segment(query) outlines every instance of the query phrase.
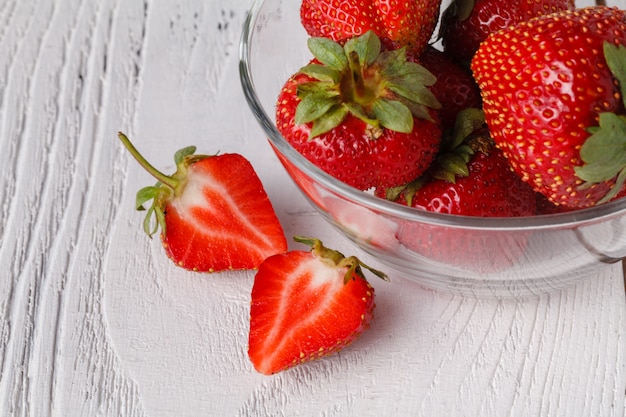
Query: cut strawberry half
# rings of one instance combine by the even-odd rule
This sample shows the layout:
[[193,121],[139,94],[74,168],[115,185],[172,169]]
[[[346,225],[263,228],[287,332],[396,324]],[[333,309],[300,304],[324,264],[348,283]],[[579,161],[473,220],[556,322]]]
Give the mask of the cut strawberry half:
[[354,257],[346,257],[337,251],[325,248],[320,240],[296,237],[296,241],[311,245],[311,251],[292,251],[270,257],[262,263],[255,277],[251,298],[249,345],[249,358],[258,372],[265,374],[272,374],[338,351],[354,340],[368,327],[373,316],[375,292],[362,273],[362,266],[381,278],[386,279],[386,275],[369,267]]
[[176,264],[186,269],[203,272],[213,272],[231,269],[256,269],[266,257],[287,251],[287,244],[282,227],[261,182],[249,161],[239,154],[224,154],[212,156],[194,154],[196,148],[192,146],[178,151],[175,156],[177,171],[171,176],[161,173],[144,159],[124,134],[120,133],[119,138],[137,161],[160,182],[155,185],[142,188],[137,194],[136,210],[145,210],[144,203],[153,200],[144,221],[144,230],[151,237],[161,227],[161,240],[167,254]]

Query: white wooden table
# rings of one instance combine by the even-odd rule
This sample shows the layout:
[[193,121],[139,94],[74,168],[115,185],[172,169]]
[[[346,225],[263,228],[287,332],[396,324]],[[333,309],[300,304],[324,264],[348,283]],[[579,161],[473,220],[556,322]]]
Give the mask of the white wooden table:
[[158,239],[148,240],[141,228],[142,214],[133,210],[136,190],[154,181],[124,152],[116,137],[117,130],[125,130],[148,159],[168,173],[173,170],[172,153],[185,145],[196,144],[201,152],[238,152],[250,159],[264,183],[288,236],[307,233],[384,270],[343,238],[311,209],[280,167],[244,100],[238,80],[238,47],[241,25],[252,0],[61,0],[55,1],[1,0],[0,9],[0,416],[57,416],[326,416],[623,416],[625,408],[626,372],[626,307],[622,266],[616,265],[563,292],[531,300],[475,300],[432,291],[396,276],[391,283],[374,282],[378,294],[376,320],[363,337],[338,355],[269,377],[255,373],[246,355],[251,271],[202,276],[175,267],[164,255]]

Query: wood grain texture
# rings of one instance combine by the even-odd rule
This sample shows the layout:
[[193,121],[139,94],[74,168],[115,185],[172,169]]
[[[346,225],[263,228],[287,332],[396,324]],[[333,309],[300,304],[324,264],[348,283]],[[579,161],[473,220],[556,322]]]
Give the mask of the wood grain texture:
[[237,74],[239,33],[250,0],[173,1],[69,0],[54,1],[3,0],[0,9],[0,274],[0,416],[56,416],[326,416],[623,416],[626,385],[626,307],[622,266],[615,265],[575,287],[535,299],[502,301],[469,299],[431,291],[395,275],[390,283],[374,283],[378,294],[375,320],[369,332],[338,355],[269,378],[255,373],[246,356],[251,272],[200,275],[181,270],[167,260],[157,239],[147,240],[141,229],[141,215],[133,210],[135,190],[153,182],[117,143],[116,131],[125,130],[148,159],[165,171],[173,170],[173,152],[192,143],[203,152],[236,151],[250,159],[262,179],[288,235],[313,234],[344,252],[355,253],[376,267],[385,268],[354,248],[312,210],[279,167],[243,98]]

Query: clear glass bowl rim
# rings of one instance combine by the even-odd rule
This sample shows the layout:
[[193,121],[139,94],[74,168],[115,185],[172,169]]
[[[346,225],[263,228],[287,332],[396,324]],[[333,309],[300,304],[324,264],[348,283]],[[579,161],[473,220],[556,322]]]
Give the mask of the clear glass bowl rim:
[[349,186],[327,174],[298,153],[277,130],[272,118],[268,116],[258,98],[252,77],[251,50],[255,24],[264,0],[255,0],[245,18],[239,46],[239,66],[240,80],[246,100],[252,112],[271,142],[296,168],[309,175],[312,179],[334,193],[383,215],[410,221],[463,229],[497,230],[502,231],[550,229],[557,229],[583,226],[589,223],[595,223],[622,215],[626,217],[626,197],[601,205],[569,212],[525,217],[504,218],[492,217],[474,217],[435,213],[416,209],[388,201]]

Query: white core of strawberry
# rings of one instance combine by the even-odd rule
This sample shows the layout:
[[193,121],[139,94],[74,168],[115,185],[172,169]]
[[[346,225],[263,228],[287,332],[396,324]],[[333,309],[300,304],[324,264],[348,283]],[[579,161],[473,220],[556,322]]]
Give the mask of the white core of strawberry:
[[[170,203],[172,208],[176,210],[181,218],[192,225],[203,234],[214,236],[222,240],[240,241],[242,238],[238,231],[246,230],[256,237],[248,241],[249,250],[255,249],[259,254],[265,253],[266,249],[272,246],[271,238],[253,224],[239,206],[236,199],[230,194],[232,190],[226,190],[219,181],[213,179],[205,172],[198,174],[192,164],[188,169],[186,182],[182,193]],[[194,213],[200,210],[214,214],[213,223],[209,226]],[[209,190],[212,195],[219,196],[219,205],[211,204],[212,199],[206,197]],[[225,224],[217,224],[216,221],[223,221]],[[226,212],[231,214],[226,216]],[[232,227],[234,223],[237,227]]]
[[191,209],[198,207],[209,210],[213,208],[207,200],[204,194],[204,189],[207,188],[213,190],[226,198],[229,192],[223,188],[219,182],[213,181],[205,175],[199,175],[194,172],[193,165],[188,168],[188,174],[184,189],[180,196],[171,203],[178,210],[181,215],[189,216]]

